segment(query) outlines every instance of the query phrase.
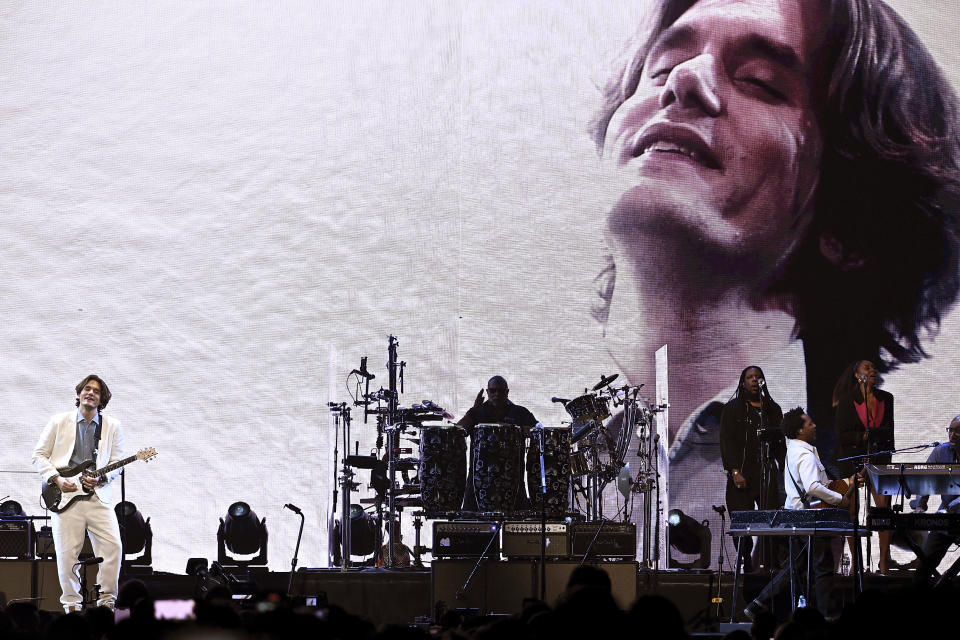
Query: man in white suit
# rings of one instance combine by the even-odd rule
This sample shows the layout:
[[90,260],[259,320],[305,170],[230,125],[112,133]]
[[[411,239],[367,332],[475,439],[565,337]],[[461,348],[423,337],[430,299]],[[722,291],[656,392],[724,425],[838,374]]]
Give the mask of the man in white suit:
[[[61,602],[66,612],[81,610],[83,598],[79,592],[80,584],[74,569],[88,530],[95,555],[104,557],[97,576],[101,591],[97,604],[112,609],[116,600],[122,547],[118,522],[112,507],[112,481],[119,472],[115,471],[102,480],[81,475],[78,480],[90,494],[76,498],[62,512],[52,514],[52,526],[60,582],[62,590]],[[34,466],[47,483],[54,483],[63,491],[77,491],[77,477],[69,479],[60,476],[58,470],[72,467],[87,460],[95,459],[97,469],[122,459],[122,435],[120,421],[101,414],[111,398],[109,388],[98,376],[90,374],[76,386],[78,409],[54,415],[44,428],[33,453]]]

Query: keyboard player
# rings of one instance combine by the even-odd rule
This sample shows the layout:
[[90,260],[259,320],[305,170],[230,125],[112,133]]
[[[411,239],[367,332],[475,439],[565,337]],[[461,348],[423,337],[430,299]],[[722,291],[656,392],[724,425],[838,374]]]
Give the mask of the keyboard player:
[[[931,531],[922,547],[923,554],[917,569],[916,578],[918,583],[925,584],[943,559],[950,546],[958,541],[956,536],[944,531]],[[948,442],[939,445],[932,450],[926,462],[930,463],[951,464],[960,463],[960,415],[952,419],[948,428]],[[960,514],[960,494],[942,494],[939,512]],[[918,496],[910,502],[915,511],[925,512],[928,507],[929,496]]]

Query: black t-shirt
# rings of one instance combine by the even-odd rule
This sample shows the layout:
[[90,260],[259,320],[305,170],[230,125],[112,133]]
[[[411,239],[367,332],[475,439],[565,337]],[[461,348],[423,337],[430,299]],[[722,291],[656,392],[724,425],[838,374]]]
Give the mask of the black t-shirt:
[[505,407],[497,408],[488,400],[478,407],[472,407],[458,423],[472,433],[473,427],[478,424],[497,423],[513,424],[526,427],[523,432],[527,433],[528,428],[536,425],[537,421],[533,414],[527,409],[508,400]]

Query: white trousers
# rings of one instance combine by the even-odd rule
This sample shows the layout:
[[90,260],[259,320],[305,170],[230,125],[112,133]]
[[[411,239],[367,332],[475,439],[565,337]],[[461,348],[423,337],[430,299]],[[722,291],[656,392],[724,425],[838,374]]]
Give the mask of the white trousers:
[[75,565],[85,539],[85,532],[89,531],[95,556],[102,556],[105,560],[98,566],[97,581],[101,588],[97,605],[113,607],[117,594],[122,546],[117,518],[112,508],[100,500],[98,496],[94,495],[87,499],[78,499],[60,514],[52,513],[52,530],[56,553],[59,578],[62,591],[61,602],[66,611],[70,607],[79,607],[83,599],[79,593],[80,583]]

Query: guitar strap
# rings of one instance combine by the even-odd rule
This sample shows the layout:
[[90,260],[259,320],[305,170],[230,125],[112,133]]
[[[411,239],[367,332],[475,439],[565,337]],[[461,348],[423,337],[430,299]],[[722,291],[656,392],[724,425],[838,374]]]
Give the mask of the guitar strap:
[[805,491],[799,484],[793,475],[790,467],[788,464],[787,468],[788,474],[796,489],[798,493],[799,498],[805,510],[810,508],[810,502],[808,497]]
[[104,419],[102,413],[98,408],[98,416],[99,420],[96,427],[93,438],[93,460],[95,464],[94,468],[96,468],[96,464],[98,456],[98,450],[101,437],[102,427]]

